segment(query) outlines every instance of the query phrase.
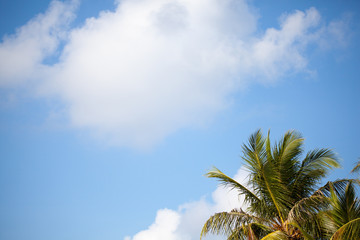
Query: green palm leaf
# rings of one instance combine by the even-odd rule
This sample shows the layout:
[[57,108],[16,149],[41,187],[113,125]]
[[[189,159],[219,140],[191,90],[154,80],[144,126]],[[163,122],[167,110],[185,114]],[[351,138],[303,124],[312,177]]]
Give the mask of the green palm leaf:
[[350,221],[345,224],[334,233],[330,240],[341,240],[345,239],[352,240],[358,240],[360,237],[360,218],[357,218]]
[[301,168],[297,171],[292,188],[292,196],[296,199],[300,199],[307,196],[313,192],[316,184],[319,180],[326,176],[331,168],[335,167],[336,168],[341,167],[336,156],[331,150],[325,149],[316,149],[308,152],[305,158],[301,163]]
[[238,193],[241,194],[245,195],[245,202],[255,203],[259,203],[261,201],[260,200],[254,193],[244,186],[232,178],[228,176],[215,167],[213,167],[213,169],[204,175],[210,178],[216,178],[221,184],[222,185],[226,187],[230,187],[230,189],[234,189],[240,192]]

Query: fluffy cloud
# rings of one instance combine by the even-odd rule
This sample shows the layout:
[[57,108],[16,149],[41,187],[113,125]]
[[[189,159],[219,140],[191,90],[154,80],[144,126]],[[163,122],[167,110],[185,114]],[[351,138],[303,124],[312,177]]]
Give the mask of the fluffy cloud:
[[0,87],[3,86],[12,85],[37,77],[41,74],[43,67],[42,63],[45,59],[53,54],[57,49],[60,42],[65,36],[68,25],[74,17],[73,12],[77,5],[77,1],[74,1],[67,3],[57,1],[53,1],[50,5],[48,9],[44,14],[40,14],[23,26],[16,30],[16,34],[9,36],[5,36],[0,44]]
[[[208,218],[216,212],[229,211],[232,209],[242,207],[243,203],[243,198],[239,198],[237,191],[231,191],[222,187],[218,187],[212,194],[212,204],[204,199],[194,202],[181,205],[178,210],[162,209],[158,211],[154,223],[150,225],[148,229],[139,232],[132,237],[128,236],[123,240],[193,240],[198,239],[203,225]],[[234,178],[240,183],[244,184],[247,173],[244,169],[239,169]],[[210,235],[205,238],[211,240],[224,239],[220,236],[214,236]]]
[[314,7],[305,12],[297,11],[294,13],[283,17],[280,29],[275,29],[273,28],[267,29],[263,37],[255,41],[252,45],[249,62],[249,67],[250,69],[254,68],[259,71],[253,71],[255,72],[263,74],[268,78],[275,78],[287,71],[292,70],[300,70],[305,69],[307,63],[303,53],[304,49],[310,41],[314,41],[311,29],[319,25],[320,15]]
[[[44,96],[56,96],[62,101],[67,116],[72,126],[82,129],[87,129],[107,142],[123,146],[140,147],[148,147],[160,141],[173,132],[185,127],[203,125],[217,113],[228,106],[228,98],[234,91],[254,80],[263,82],[274,81],[288,72],[308,70],[305,50],[308,45],[324,39],[343,39],[342,24],[331,23],[327,25],[322,24],[320,15],[316,9],[312,8],[304,12],[299,11],[283,16],[279,28],[269,28],[261,35],[256,26],[257,17],[250,8],[245,0],[196,0],[125,0],[119,1],[115,10],[100,13],[99,17],[87,19],[83,26],[64,32],[64,28],[71,18],[75,3],[67,4],[54,1],[45,15],[40,15],[21,28],[14,36],[6,37],[0,47],[1,68],[0,73],[0,83],[4,85],[24,81],[29,77],[40,79],[37,83],[37,91]],[[56,50],[60,51],[60,56],[54,65],[44,64],[44,60],[52,56]],[[61,52],[57,47],[61,37],[65,34],[68,38]]]
[[[54,68],[53,78],[48,87],[60,95],[67,104],[72,124],[78,127],[87,127],[96,131],[107,139],[121,145],[146,146],[162,139],[170,133],[184,126],[201,124],[226,105],[225,97],[232,89],[239,59],[233,56],[237,43],[229,38],[236,36],[247,35],[254,29],[255,19],[244,9],[246,19],[236,19],[235,12],[229,17],[230,6],[219,1],[171,1],[165,0],[143,1],[123,1],[114,12],[103,12],[99,18],[88,19],[84,27],[73,31],[59,63]],[[247,28],[222,28],[230,21],[247,23]]]

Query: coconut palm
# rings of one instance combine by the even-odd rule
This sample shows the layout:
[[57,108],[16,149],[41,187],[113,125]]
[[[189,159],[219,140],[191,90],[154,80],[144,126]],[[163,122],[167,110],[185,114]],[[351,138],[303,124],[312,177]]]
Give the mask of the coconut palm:
[[[217,213],[209,218],[202,228],[201,238],[209,233],[226,235],[228,240],[247,239],[313,239],[313,236],[321,236],[323,232],[320,221],[316,217],[318,212],[324,210],[327,205],[326,197],[322,191],[315,191],[319,183],[328,173],[331,168],[339,167],[339,163],[333,151],[326,149],[317,149],[310,151],[302,158],[304,140],[297,131],[288,131],[277,144],[271,145],[269,134],[265,137],[260,130],[250,136],[248,144],[243,144],[243,159],[246,167],[249,172],[248,183],[244,185],[236,181],[216,168],[208,172],[205,176],[219,180],[221,184],[239,192],[240,195],[244,195],[245,203],[248,206],[246,210],[241,209],[235,209],[229,212]],[[344,180],[333,183],[335,189],[345,185]],[[329,184],[324,186],[323,190],[329,188]]]

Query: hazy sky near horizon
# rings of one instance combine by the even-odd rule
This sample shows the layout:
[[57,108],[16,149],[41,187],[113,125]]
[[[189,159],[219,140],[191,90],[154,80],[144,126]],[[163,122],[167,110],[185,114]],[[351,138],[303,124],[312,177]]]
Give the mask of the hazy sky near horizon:
[[0,238],[11,240],[79,239],[98,240],[189,240],[198,239],[201,226],[210,214],[240,206],[236,195],[218,187],[216,182],[205,178],[203,174],[213,166],[242,181],[247,174],[241,167],[241,146],[253,132],[260,128],[265,132],[271,130],[272,139],[276,140],[288,130],[295,129],[305,136],[305,150],[323,147],[332,148],[342,160],[343,168],[334,170],[328,179],[349,177],[349,172],[360,155],[360,95],[360,84],[358,72],[360,64],[360,3],[355,1],[215,0],[104,0],[34,1],[14,0],[0,2],[0,152],[2,156],[0,163],[0,210]]

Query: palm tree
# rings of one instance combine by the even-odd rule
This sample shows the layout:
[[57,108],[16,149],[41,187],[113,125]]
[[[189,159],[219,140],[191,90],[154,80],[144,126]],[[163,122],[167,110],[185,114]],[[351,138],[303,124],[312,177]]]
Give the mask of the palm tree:
[[[210,178],[216,178],[221,184],[239,192],[239,194],[245,196],[245,202],[248,206],[246,211],[240,208],[227,212],[217,213],[209,218],[203,227],[200,238],[210,233],[227,235],[227,240],[248,239],[313,239],[313,236],[322,236],[321,222],[316,217],[318,212],[326,208],[327,204],[326,196],[320,191],[315,191],[319,183],[328,173],[331,168],[340,166],[335,154],[330,149],[317,149],[310,151],[300,160],[303,152],[303,139],[300,134],[295,131],[290,131],[285,134],[278,143],[271,146],[269,132],[266,138],[259,130],[250,136],[248,144],[243,144],[243,159],[246,167],[249,172],[249,182],[245,185],[241,184],[215,168],[205,175]],[[344,185],[344,181],[339,181],[333,184],[335,189]],[[329,183],[321,189],[329,189]]]

